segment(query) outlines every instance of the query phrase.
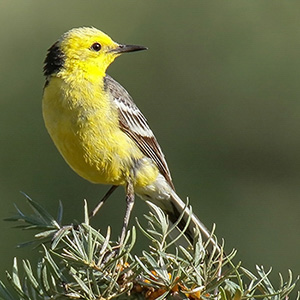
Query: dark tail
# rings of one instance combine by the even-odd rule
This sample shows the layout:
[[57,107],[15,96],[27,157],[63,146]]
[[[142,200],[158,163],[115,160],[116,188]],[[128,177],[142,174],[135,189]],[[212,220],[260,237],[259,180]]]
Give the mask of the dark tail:
[[[167,200],[159,201],[155,201],[155,205],[156,204],[168,215],[169,219],[172,223],[177,223],[180,230],[184,230],[186,228],[184,234],[191,243],[194,244],[195,237],[197,237],[197,231],[194,229],[198,228],[204,241],[209,241],[209,243],[214,249],[215,247],[216,252],[221,252],[220,247],[215,238],[202,222],[198,219],[196,215],[190,211],[190,209],[187,204],[183,202],[179,196],[177,195],[175,191],[172,190],[171,197],[168,201],[168,205],[165,201]],[[178,222],[181,217],[181,220]]]

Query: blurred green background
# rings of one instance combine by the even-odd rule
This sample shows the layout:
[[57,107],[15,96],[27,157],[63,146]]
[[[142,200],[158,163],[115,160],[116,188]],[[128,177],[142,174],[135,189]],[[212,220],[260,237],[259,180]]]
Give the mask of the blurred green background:
[[[300,2],[274,0],[188,1],[136,1],[70,1],[16,1],[0,1],[1,72],[0,109],[0,186],[1,220],[14,214],[13,203],[26,208],[24,198],[18,191],[25,192],[55,214],[59,199],[64,203],[66,224],[75,218],[82,221],[83,199],[88,199],[90,207],[94,206],[108,188],[94,185],[78,177],[66,164],[57,152],[44,127],[41,112],[41,102],[43,82],[42,67],[46,51],[62,33],[74,27],[94,26],[109,34],[115,40],[122,43],[139,44],[149,47],[147,52],[124,55],[111,66],[108,73],[125,86],[146,116],[166,155],[177,191],[184,198],[188,195],[196,213],[209,228],[213,222],[217,224],[217,236],[226,238],[226,249],[235,248],[239,250],[237,258],[253,271],[255,264],[273,266],[275,279],[277,271],[286,274],[288,267],[296,274],[300,273],[299,247],[300,243],[300,33]],[[13,224],[1,221],[0,278],[5,278],[4,269],[11,269],[13,256],[28,257],[32,253],[31,249],[19,250],[15,248],[17,243],[28,239],[33,234],[10,228]],[[116,236],[118,234],[125,207],[121,188],[108,203],[92,225],[105,228],[110,223]],[[142,201],[138,201],[133,215],[140,216],[148,209]]]

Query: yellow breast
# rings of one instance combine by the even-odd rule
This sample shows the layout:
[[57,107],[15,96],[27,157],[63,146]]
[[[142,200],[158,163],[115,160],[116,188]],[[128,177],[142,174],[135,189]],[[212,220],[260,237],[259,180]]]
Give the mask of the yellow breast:
[[140,158],[144,156],[133,141],[124,133],[119,128],[117,110],[112,104],[110,99],[104,92],[100,85],[96,88],[93,86],[80,84],[80,90],[75,84],[71,85],[60,78],[53,77],[45,88],[43,99],[43,115],[47,129],[56,146],[66,161],[74,171],[84,178],[92,182],[97,183],[120,185],[124,185],[129,175],[132,168],[132,158]]

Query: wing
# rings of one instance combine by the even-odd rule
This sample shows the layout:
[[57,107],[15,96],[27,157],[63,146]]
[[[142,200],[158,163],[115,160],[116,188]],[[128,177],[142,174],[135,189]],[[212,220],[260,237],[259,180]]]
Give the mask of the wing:
[[174,190],[174,186],[172,182],[171,175],[169,170],[163,153],[152,131],[149,126],[145,117],[134,103],[131,97],[125,89],[121,85],[108,75],[106,75],[104,82],[105,88],[111,93],[114,104],[117,106],[119,113],[119,123],[120,129],[126,133],[136,144],[142,152],[145,155],[153,160],[157,166],[160,172]]

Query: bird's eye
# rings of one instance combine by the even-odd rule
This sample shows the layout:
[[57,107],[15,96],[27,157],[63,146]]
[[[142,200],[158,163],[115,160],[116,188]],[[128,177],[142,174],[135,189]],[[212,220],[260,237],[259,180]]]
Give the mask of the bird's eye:
[[92,44],[93,45],[89,48],[92,50],[96,52],[97,52],[101,50],[101,45],[99,43],[96,43]]

